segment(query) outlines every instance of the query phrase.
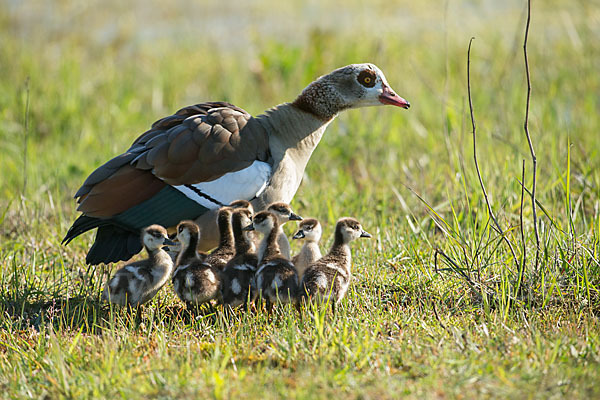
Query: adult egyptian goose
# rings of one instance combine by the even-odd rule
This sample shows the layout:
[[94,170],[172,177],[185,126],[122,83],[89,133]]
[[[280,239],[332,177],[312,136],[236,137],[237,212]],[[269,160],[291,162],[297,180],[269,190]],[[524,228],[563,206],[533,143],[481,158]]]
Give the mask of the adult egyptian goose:
[[[271,203],[267,208],[267,211],[273,213],[277,219],[278,223],[277,242],[278,242],[279,250],[284,258],[291,259],[291,251],[289,242],[283,230],[282,225],[289,221],[296,220],[301,220],[303,218],[293,212],[291,207],[287,204],[282,202]],[[258,256],[259,262],[262,260],[267,242],[263,240],[260,242],[258,250]]]
[[232,218],[232,226],[235,243],[235,255],[227,264],[221,274],[222,280],[222,300],[223,304],[233,307],[237,307],[243,304],[247,304],[255,298],[255,291],[252,284],[258,261],[251,231],[243,229],[252,224],[252,215],[251,210],[247,209],[239,209],[234,212]]
[[162,249],[163,245],[172,243],[168,238],[166,229],[158,225],[152,225],[143,229],[141,236],[143,244],[148,253],[149,258],[126,265],[119,269],[106,285],[103,294],[103,298],[112,303],[124,306],[139,306],[153,298],[156,294],[168,280],[173,270],[173,262],[169,255]]
[[98,168],[89,176],[75,195],[82,215],[74,222],[62,242],[68,243],[82,233],[97,228],[96,240],[85,258],[88,265],[126,260],[141,250],[138,237],[140,228],[155,223],[168,227],[176,226],[183,219],[194,219],[202,228],[201,251],[216,247],[218,240],[215,227],[217,209],[237,199],[250,200],[257,211],[276,201],[290,203],[300,184],[307,163],[329,123],[343,110],[371,106],[392,105],[407,109],[410,104],[392,90],[381,70],[373,64],[353,64],[335,70],[308,85],[293,102],[277,105],[254,118],[241,108],[224,102],[208,102],[187,107],[154,123],[151,128],[135,140],[129,149]]
[[336,304],[340,302],[345,295],[352,277],[351,270],[351,251],[349,245],[350,242],[358,238],[370,238],[371,236],[368,232],[364,231],[360,223],[355,218],[343,218],[337,221],[334,242],[329,252],[323,257],[308,267],[305,272],[301,281],[299,297],[301,301],[305,301],[315,297],[325,301],[330,301],[334,313]]
[[301,240],[305,241],[299,253],[292,258],[292,262],[296,268],[300,280],[302,278],[307,267],[322,257],[322,255],[318,244],[322,234],[322,229],[319,220],[312,218],[301,220],[298,231],[294,234],[293,239]]
[[261,211],[254,216],[252,224],[244,229],[250,230],[254,229],[263,235],[262,242],[266,242],[265,251],[261,261],[260,257],[258,267],[255,276],[255,283],[258,296],[266,301],[267,309],[271,309],[272,305],[278,302],[285,303],[296,302],[296,298],[298,290],[298,276],[295,268],[291,261],[283,256],[279,249],[278,240],[279,226],[277,217],[272,213],[268,211]]
[[189,308],[193,308],[209,301],[220,297],[220,288],[221,284],[220,271],[216,268],[200,260],[197,255],[196,250],[199,238],[199,227],[192,221],[187,220],[181,222],[177,227],[177,238],[181,244],[181,250],[176,263],[176,268],[172,278],[173,287],[176,294]]

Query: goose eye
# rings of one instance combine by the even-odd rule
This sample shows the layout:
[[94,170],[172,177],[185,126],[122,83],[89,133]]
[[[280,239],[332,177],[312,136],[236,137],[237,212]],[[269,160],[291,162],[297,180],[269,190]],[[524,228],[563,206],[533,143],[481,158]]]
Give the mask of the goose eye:
[[357,78],[359,83],[364,86],[369,88],[374,86],[375,84],[375,74],[373,71],[369,70],[364,70],[359,73],[358,78]]

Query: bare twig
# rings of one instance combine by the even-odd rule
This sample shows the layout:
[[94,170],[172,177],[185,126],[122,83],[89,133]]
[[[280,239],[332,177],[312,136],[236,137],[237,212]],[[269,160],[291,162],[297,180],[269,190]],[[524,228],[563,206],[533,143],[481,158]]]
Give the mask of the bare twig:
[[470,115],[472,127],[473,147],[473,153],[475,166],[479,181],[490,216],[494,223],[496,229],[503,239],[509,248],[518,272],[519,268],[519,262],[511,242],[507,238],[504,231],[498,222],[491,206],[478,164],[476,146],[476,126],[472,102],[470,76],[470,59],[471,47],[474,37],[472,37],[469,42],[468,52],[467,67],[468,98],[469,102]]
[[529,31],[531,15],[531,0],[527,0],[527,16],[526,25],[523,48],[527,82],[527,87],[526,110],[524,124],[524,129],[528,143],[531,155],[533,168],[533,178],[531,194],[534,230],[536,242],[535,272],[537,276],[539,264],[540,241],[537,223],[536,194],[537,168],[537,160],[529,131],[528,124],[530,104],[531,88],[531,83],[528,58],[527,49],[527,43]]
[[[516,286],[515,295],[516,298],[519,292],[524,270],[525,265],[526,261],[526,244],[524,228],[523,214],[524,194],[525,194],[524,185],[521,185],[521,190],[520,213],[520,229],[522,245],[522,256],[521,265],[518,272],[518,278]],[[525,160],[522,160],[522,180],[524,180],[525,172]]]

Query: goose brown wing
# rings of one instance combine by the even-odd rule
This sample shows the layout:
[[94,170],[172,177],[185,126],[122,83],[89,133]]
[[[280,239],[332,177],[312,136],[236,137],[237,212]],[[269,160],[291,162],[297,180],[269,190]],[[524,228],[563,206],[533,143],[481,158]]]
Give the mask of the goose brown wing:
[[191,185],[215,180],[228,173],[238,171],[246,168],[256,161],[266,161],[268,157],[268,139],[266,131],[245,111],[228,103],[215,102],[198,104],[181,109],[173,115],[162,119],[153,124],[152,128],[137,138],[126,152],[112,159],[94,171],[86,180],[75,196],[80,204],[78,210],[89,216],[98,217],[109,217],[120,213],[152,197],[167,185]]

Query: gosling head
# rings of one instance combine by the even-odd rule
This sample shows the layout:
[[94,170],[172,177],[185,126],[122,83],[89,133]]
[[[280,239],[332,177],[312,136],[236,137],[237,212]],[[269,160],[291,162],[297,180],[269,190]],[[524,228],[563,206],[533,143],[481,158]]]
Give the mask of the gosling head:
[[268,211],[262,211],[253,216],[253,222],[244,228],[244,230],[249,231],[255,230],[263,235],[267,235],[274,229],[279,225],[277,219],[276,215]]
[[294,220],[301,220],[303,218],[293,212],[291,207],[287,204],[282,202],[277,202],[269,205],[267,210],[275,215],[278,221],[278,224],[281,225],[289,221]]
[[243,234],[245,239],[251,242],[253,238],[252,232],[246,229],[244,229],[252,224],[252,211],[247,208],[236,209],[233,213],[232,218],[232,225],[235,233],[239,228]]
[[312,218],[304,219],[300,222],[298,231],[294,234],[293,239],[303,239],[307,241],[312,241],[317,242],[321,239],[322,230],[321,225],[318,220]]
[[335,242],[342,244],[346,244],[350,242],[359,238],[370,238],[373,236],[365,231],[357,220],[353,218],[341,218],[336,225],[336,233]]
[[179,223],[177,227],[177,239],[181,244],[183,249],[187,248],[192,240],[198,241],[200,235],[200,230],[198,226],[194,222],[190,220],[186,220]]
[[230,207],[226,206],[219,208],[217,215],[217,222],[221,221],[230,223],[231,221],[231,217],[233,213],[234,210]]
[[155,224],[147,227],[142,230],[142,242],[145,247],[150,251],[154,251],[160,248],[164,245],[173,245],[174,243],[168,238],[168,234],[165,228],[159,225]]
[[235,200],[229,204],[229,208],[230,207],[235,210],[240,209],[248,209],[252,215],[254,213],[254,209],[252,205],[249,201],[245,200]]

